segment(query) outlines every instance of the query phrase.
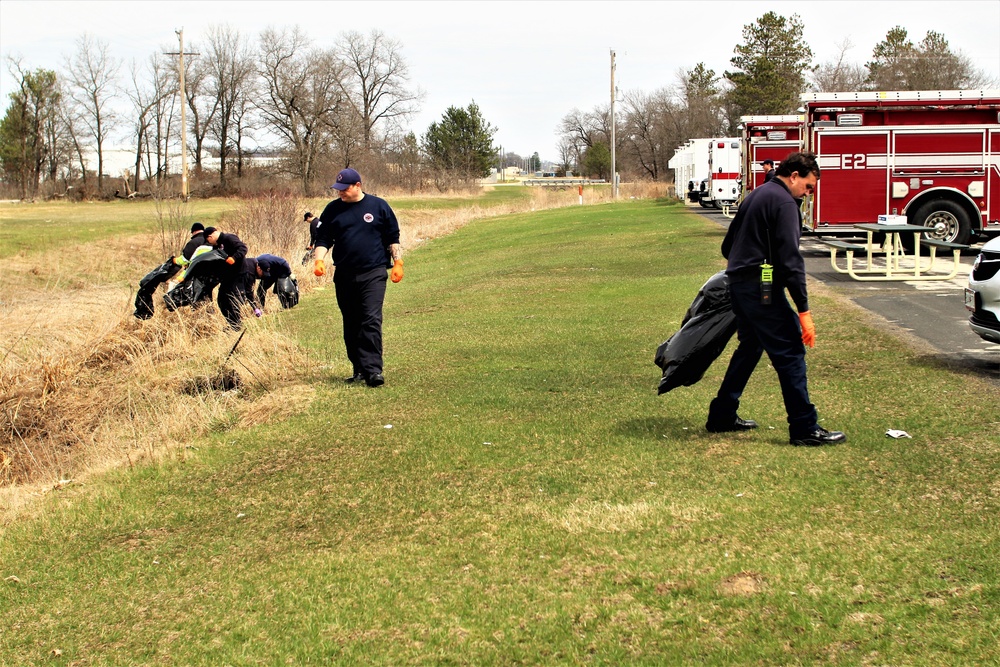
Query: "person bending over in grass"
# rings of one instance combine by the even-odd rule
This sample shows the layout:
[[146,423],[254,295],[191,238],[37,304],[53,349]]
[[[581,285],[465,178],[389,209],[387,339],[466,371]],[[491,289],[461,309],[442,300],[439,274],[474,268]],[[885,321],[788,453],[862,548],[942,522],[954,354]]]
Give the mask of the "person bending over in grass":
[[291,277],[291,269],[289,263],[283,258],[270,254],[262,254],[257,257],[256,276],[259,280],[256,290],[256,307],[263,311],[265,304],[266,292],[274,286],[281,279]]
[[223,232],[215,227],[207,227],[205,231],[205,242],[227,254],[224,266],[219,271],[218,278],[220,282],[217,303],[221,313],[234,330],[240,330],[242,320],[240,310],[247,299],[247,290],[251,289],[256,278],[256,259],[250,257],[251,263],[245,263],[248,248],[237,235]]

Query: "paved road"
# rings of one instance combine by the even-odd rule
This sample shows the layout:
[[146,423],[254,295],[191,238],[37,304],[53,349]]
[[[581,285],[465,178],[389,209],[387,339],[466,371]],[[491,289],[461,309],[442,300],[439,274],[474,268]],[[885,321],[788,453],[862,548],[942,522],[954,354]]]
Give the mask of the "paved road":
[[[949,281],[895,281],[879,283],[855,281],[845,274],[834,272],[830,264],[828,248],[814,239],[804,236],[801,245],[809,275],[896,327],[925,342],[934,350],[927,355],[939,361],[1000,383],[1000,345],[989,343],[972,332],[968,325],[969,312],[964,307],[964,290],[978,246],[962,255],[962,265],[956,278]],[[691,209],[727,228],[729,220],[718,211],[691,207]]]

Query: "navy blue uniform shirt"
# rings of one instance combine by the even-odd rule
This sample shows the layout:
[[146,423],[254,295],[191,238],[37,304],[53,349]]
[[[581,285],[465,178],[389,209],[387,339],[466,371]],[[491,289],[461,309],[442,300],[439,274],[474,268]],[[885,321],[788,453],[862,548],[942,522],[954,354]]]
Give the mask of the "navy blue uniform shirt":
[[809,311],[804,260],[798,248],[802,230],[800,208],[785,184],[777,177],[753,190],[741,204],[723,243],[723,255],[729,260],[726,272],[731,281],[760,281],[760,266],[767,260],[774,268],[773,278],[776,288],[786,288],[799,313]]
[[316,247],[332,248],[334,265],[339,269],[359,273],[381,267],[392,266],[387,246],[399,243],[399,225],[394,213],[386,201],[374,195],[366,194],[361,201],[350,203],[337,199],[330,202],[321,214],[317,232]]
[[264,274],[264,278],[270,278],[272,284],[279,279],[291,276],[291,268],[287,261],[281,257],[270,254],[263,254],[256,257],[257,263]]

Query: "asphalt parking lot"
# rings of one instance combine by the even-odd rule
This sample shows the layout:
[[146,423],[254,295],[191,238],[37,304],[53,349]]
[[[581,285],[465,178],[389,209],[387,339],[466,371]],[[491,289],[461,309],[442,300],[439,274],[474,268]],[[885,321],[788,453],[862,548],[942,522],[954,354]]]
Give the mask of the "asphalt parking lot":
[[[859,282],[831,268],[829,249],[813,238],[803,237],[801,246],[809,276],[822,283],[870,312],[893,328],[923,344],[928,358],[1000,383],[1000,346],[981,339],[968,326],[969,313],[964,307],[964,291],[973,262],[978,252],[978,245],[963,254],[961,259],[962,267],[955,278],[945,281]],[[691,209],[727,228],[729,220],[719,211],[692,206]]]

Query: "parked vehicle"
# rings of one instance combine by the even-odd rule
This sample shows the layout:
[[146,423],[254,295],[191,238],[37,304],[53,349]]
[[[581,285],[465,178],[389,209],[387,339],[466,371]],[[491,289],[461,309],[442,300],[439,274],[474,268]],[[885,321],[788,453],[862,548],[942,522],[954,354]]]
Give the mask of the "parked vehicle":
[[818,234],[835,234],[847,231],[856,223],[874,222],[879,215],[905,215],[910,223],[928,227],[927,237],[966,245],[976,237],[1000,233],[1000,90],[846,92],[801,94],[804,110],[803,149],[817,154],[823,174],[806,212],[803,224]]
[[965,305],[972,313],[969,323],[973,331],[985,340],[1000,344],[1000,236],[987,242],[976,259],[969,278],[969,284],[965,291]]
[[668,163],[668,167],[674,170],[675,186],[678,192],[685,188],[687,200],[691,203],[698,203],[701,198],[701,183],[707,179],[709,166],[708,154],[710,138],[696,138],[688,141],[676,149],[674,155]]
[[742,188],[742,197],[763,183],[765,174],[761,163],[765,160],[771,160],[776,168],[789,153],[801,150],[801,134],[804,115],[753,115],[741,117],[741,148],[740,177]]
[[720,209],[735,204],[739,196],[740,158],[740,138],[713,138],[709,144],[708,161],[709,171],[707,184],[702,196],[702,206]]

